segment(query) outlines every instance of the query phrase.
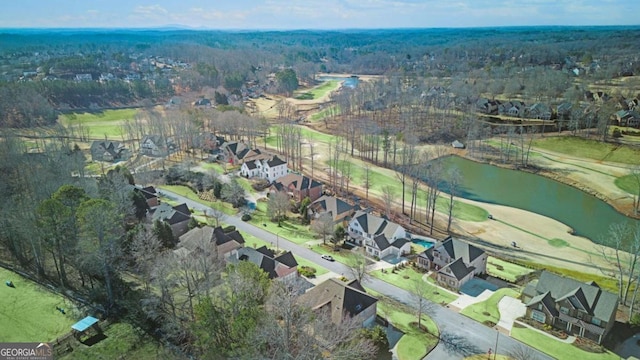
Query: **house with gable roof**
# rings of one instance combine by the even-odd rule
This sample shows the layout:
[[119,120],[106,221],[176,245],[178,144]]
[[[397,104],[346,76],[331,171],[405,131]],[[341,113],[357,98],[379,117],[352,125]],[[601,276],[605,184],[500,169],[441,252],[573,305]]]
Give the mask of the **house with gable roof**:
[[347,233],[354,243],[365,246],[365,250],[368,255],[383,258],[391,255],[400,256],[410,253],[411,248],[410,246],[411,242],[407,239],[407,235],[406,231],[403,227],[384,218],[376,216],[367,211],[357,211],[351,220],[347,229]]
[[295,201],[300,202],[307,196],[312,202],[318,199],[322,194],[323,184],[313,179],[306,176],[294,173],[289,173],[273,182],[269,189],[271,193],[282,191],[287,192]]
[[255,249],[248,247],[239,248],[236,253],[231,255],[227,260],[232,263],[237,263],[240,261],[248,261],[255,264],[268,274],[270,279],[276,279],[288,281],[292,281],[298,278],[297,266],[298,264],[293,254],[289,251],[277,256],[276,256],[274,252],[263,245],[262,247]]
[[220,226],[215,228],[208,226],[201,227],[203,228],[196,227],[179,237],[179,242],[176,248],[185,248],[188,252],[196,251],[205,243],[210,243],[215,244],[218,259],[225,259],[236,254],[238,249],[243,247],[245,242],[244,238],[237,230],[227,233],[226,234]]
[[482,274],[486,273],[486,265],[488,256],[485,251],[461,240],[453,238],[450,236],[441,242],[437,243],[432,247],[419,254],[417,258],[417,265],[425,269],[437,271],[436,276],[437,281],[442,284],[457,289],[476,275]]
[[600,344],[614,325],[619,301],[618,296],[610,292],[603,290],[594,282],[583,283],[576,280],[553,274],[544,270],[537,281],[533,281],[528,284],[523,292],[523,297],[526,307],[526,317],[530,318],[541,323],[547,324],[571,334],[590,339]]
[[162,136],[158,135],[145,135],[142,140],[140,144],[140,152],[142,155],[153,156],[166,156],[169,152],[174,147],[173,142],[169,139],[165,140]]
[[317,285],[301,295],[298,301],[303,304],[308,306],[315,311],[325,311],[329,313],[332,322],[337,325],[341,324],[344,319],[348,317],[353,318],[364,327],[372,325],[375,323],[378,299],[368,294],[358,281],[354,279],[346,283],[334,278],[331,278]]
[[110,141],[104,140],[102,141],[93,141],[90,148],[91,155],[93,161],[103,161],[112,162],[128,160],[131,155],[130,151],[123,144],[118,141]]
[[273,182],[279,178],[286,175],[288,171],[287,162],[281,159],[276,155],[269,158],[251,160],[243,163],[240,170],[240,174],[245,177],[250,178],[256,177],[268,180],[269,182]]
[[307,211],[312,222],[323,214],[328,213],[331,215],[335,225],[341,224],[345,227],[350,219],[359,208],[357,205],[352,205],[334,196],[323,195],[308,206]]
[[157,220],[164,222],[170,225],[174,238],[178,238],[188,231],[188,225],[191,218],[191,212],[185,203],[176,206],[172,206],[166,203],[164,203],[151,210],[150,215],[151,221],[154,222]]

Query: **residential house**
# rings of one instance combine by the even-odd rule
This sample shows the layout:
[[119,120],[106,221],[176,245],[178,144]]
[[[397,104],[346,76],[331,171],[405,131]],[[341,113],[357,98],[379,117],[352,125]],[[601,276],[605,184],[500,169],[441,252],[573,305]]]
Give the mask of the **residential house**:
[[[226,142],[220,146],[223,157],[231,164],[240,164],[247,161],[256,159],[258,157],[263,153],[258,149],[251,149],[243,142],[232,141],[230,142]],[[268,155],[264,156],[268,158]]]
[[556,109],[557,118],[560,119],[569,119],[571,115],[571,113],[573,106],[570,102],[564,102],[560,104],[559,104]]
[[144,197],[146,201],[149,208],[153,208],[159,205],[159,196],[158,198],[157,190],[152,186],[148,186],[142,188],[136,187],[137,191],[141,191],[140,192]]
[[530,282],[523,292],[523,298],[526,305],[526,316],[541,323],[547,324],[571,334],[589,339],[601,343],[614,324],[619,301],[617,295],[601,289],[595,282],[583,283],[576,280],[557,275],[543,270],[537,282]]
[[76,74],[74,78],[75,81],[77,82],[88,81],[92,81],[93,79],[92,74],[88,73],[84,73],[80,74]]
[[297,266],[298,264],[291,252],[286,252],[276,257],[274,252],[263,245],[262,247],[255,249],[248,247],[239,248],[236,253],[231,255],[227,260],[232,263],[237,263],[240,261],[249,261],[255,264],[268,274],[270,279],[276,279],[288,281],[293,281],[298,278]]
[[140,144],[140,153],[144,155],[151,156],[166,156],[172,146],[170,140],[165,141],[162,136],[156,135],[145,135]]
[[188,231],[188,225],[191,218],[191,213],[187,205],[184,203],[173,207],[166,203],[164,203],[151,210],[150,215],[152,221],[154,222],[157,220],[162,221],[170,225],[174,237],[178,238]]
[[237,254],[237,250],[243,247],[245,242],[244,238],[237,230],[227,233],[226,234],[220,226],[214,228],[209,226],[205,226],[201,228],[197,227],[190,230],[186,233],[179,237],[178,248],[185,248],[190,252],[195,251],[203,246],[203,244],[215,244],[215,248],[217,253],[217,258],[221,260]]
[[419,254],[417,258],[417,265],[425,269],[437,271],[436,278],[439,283],[457,289],[476,275],[482,274],[486,273],[487,254],[481,249],[461,240],[453,238],[450,236],[441,242],[437,243],[432,247]]
[[288,171],[287,162],[274,155],[270,158],[266,159],[257,159],[244,162],[241,167],[240,174],[245,177],[250,178],[256,177],[268,180],[269,182],[273,182],[279,178],[286,175]]
[[93,161],[101,161],[114,162],[128,160],[131,155],[130,151],[121,143],[117,141],[109,141],[106,140],[102,141],[93,141],[90,150]]
[[328,213],[331,215],[335,225],[341,224],[346,228],[348,222],[353,214],[360,208],[356,205],[352,205],[334,196],[323,195],[309,205],[307,209],[309,217],[312,222],[323,214]]
[[318,199],[322,194],[322,189],[323,185],[319,182],[303,175],[292,173],[286,175],[277,179],[271,186],[269,190],[271,193],[279,191],[286,191],[295,201],[300,202],[307,196],[312,202]]
[[550,120],[552,115],[551,109],[547,105],[540,103],[535,103],[530,106],[525,108],[525,116],[529,118],[546,120]]
[[621,110],[614,113],[619,126],[635,127],[639,127],[640,123],[640,115],[638,112],[631,110]]
[[403,227],[384,218],[376,216],[367,211],[357,211],[349,223],[347,233],[354,243],[365,246],[367,254],[381,258],[394,255],[398,257],[410,253],[410,242],[407,238],[406,230]]
[[521,116],[523,114],[525,107],[525,103],[517,100],[513,100],[508,102],[500,104],[499,107],[499,114],[517,117]]
[[365,290],[356,279],[352,280],[348,282],[344,282],[334,278],[331,278],[310,289],[300,297],[298,301],[316,311],[326,311],[330,316],[333,323],[337,325],[341,324],[347,317],[352,318],[364,327],[372,326],[375,322],[377,307],[377,298],[367,294]]
[[485,98],[481,98],[476,101],[475,107],[476,106],[477,111],[481,112],[485,114],[498,114],[499,104],[500,106],[501,102],[497,100],[492,100]]

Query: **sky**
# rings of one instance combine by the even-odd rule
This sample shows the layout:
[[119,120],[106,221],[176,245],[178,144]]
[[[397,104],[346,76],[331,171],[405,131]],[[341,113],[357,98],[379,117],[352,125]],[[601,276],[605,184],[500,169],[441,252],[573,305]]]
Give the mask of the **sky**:
[[547,25],[640,25],[640,0],[151,0],[5,0],[0,11],[0,28],[143,28],[173,26],[209,29],[235,30],[296,29],[322,29],[470,27]]

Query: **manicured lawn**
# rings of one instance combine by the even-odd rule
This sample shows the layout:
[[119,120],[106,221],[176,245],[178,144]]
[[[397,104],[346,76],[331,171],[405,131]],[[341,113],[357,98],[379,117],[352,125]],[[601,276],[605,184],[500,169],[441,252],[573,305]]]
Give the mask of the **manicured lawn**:
[[[392,299],[385,297],[374,291],[367,289],[367,292],[379,299],[377,306],[378,313],[381,317],[385,318],[393,325],[404,333],[397,345],[397,355],[400,360],[408,360],[421,359],[437,345],[437,337],[439,333],[437,326],[426,314],[422,314],[421,325],[427,328],[428,334],[417,329],[417,313],[412,309],[407,306]],[[412,323],[416,324],[412,327]]]
[[78,113],[64,114],[59,117],[59,122],[66,127],[73,127],[81,124],[88,128],[90,137],[97,138],[106,136],[114,140],[120,140],[123,130],[121,125],[122,121],[133,120],[138,110],[136,109],[119,109],[117,110],[106,110],[102,112],[92,113]]
[[515,298],[519,296],[518,292],[509,288],[503,288],[498,290],[490,297],[485,301],[468,306],[461,311],[462,314],[484,324],[488,322],[495,324],[499,323],[500,315],[498,305],[499,301],[505,296],[509,296]]
[[566,137],[548,137],[535,140],[533,144],[536,147],[577,157],[587,158],[602,161],[608,161],[629,164],[640,164],[640,150],[622,145],[603,143],[599,141],[568,136]]
[[517,281],[518,277],[523,276],[530,273],[535,270],[516,264],[497,258],[490,256],[487,261],[487,273],[492,276],[513,283]]
[[223,174],[226,170],[224,166],[218,163],[202,162],[199,164],[203,169],[212,170],[213,170],[219,174]]
[[106,360],[111,359],[151,359],[169,358],[171,354],[153,341],[151,337],[136,329],[132,325],[125,323],[115,323],[104,329],[105,339],[89,347],[79,343],[75,343],[73,351],[62,356],[58,359],[88,359],[86,360],[102,359]]
[[[234,209],[231,204],[225,202],[219,201],[212,202],[203,200],[198,197],[191,189],[185,186],[177,185],[162,185],[157,187],[160,190],[165,190],[173,192],[185,197],[189,199],[210,207],[218,209],[224,212],[225,214],[232,215],[237,213],[237,209]],[[175,200],[171,201],[166,202],[175,202]]]
[[322,254],[326,254],[330,255],[337,261],[342,263],[346,263],[349,259],[351,252],[345,249],[339,249],[338,251],[334,250],[333,245],[328,243],[328,245],[323,245],[321,244],[312,246],[311,250],[317,253]]
[[[71,331],[71,325],[81,319],[74,317],[72,310],[73,305],[63,297],[48,291],[40,285],[6,269],[0,268],[0,309],[0,342],[46,342],[51,341]],[[13,281],[15,289],[5,285],[5,281]],[[65,315],[56,310],[56,306],[67,310]]]
[[266,202],[258,202],[256,210],[251,214],[252,218],[250,222],[257,226],[262,226],[264,230],[266,230],[281,237],[298,244],[302,244],[314,239],[316,235],[310,230],[309,226],[300,224],[296,214],[289,213],[289,219],[282,221],[280,226],[275,222],[271,221],[270,216],[268,215]]
[[[412,291],[414,281],[419,279],[422,280],[423,274],[407,266],[405,269],[397,270],[395,274],[390,270],[383,273],[380,270],[372,272],[371,275],[377,278],[404,289],[408,291]],[[449,303],[457,299],[457,296],[450,293],[438,287],[427,280],[426,285],[429,289],[425,298],[437,304]]]
[[629,174],[631,175],[626,175],[615,179],[614,182],[617,187],[622,190],[633,195],[637,195],[639,190],[638,178],[636,176]]
[[619,359],[619,356],[611,352],[601,353],[592,353],[584,351],[576,347],[571,344],[567,344],[556,340],[550,337],[528,328],[524,328],[516,326],[512,328],[511,336],[516,339],[549,355],[557,359],[569,359],[594,360]]
[[562,239],[557,238],[553,238],[553,239],[548,240],[549,245],[559,248],[569,246],[569,243],[566,241]]
[[336,90],[340,83],[336,80],[329,80],[319,85],[307,90],[303,90],[299,91],[294,94],[294,98],[298,98],[306,100],[311,100],[320,98],[324,96],[331,91]]

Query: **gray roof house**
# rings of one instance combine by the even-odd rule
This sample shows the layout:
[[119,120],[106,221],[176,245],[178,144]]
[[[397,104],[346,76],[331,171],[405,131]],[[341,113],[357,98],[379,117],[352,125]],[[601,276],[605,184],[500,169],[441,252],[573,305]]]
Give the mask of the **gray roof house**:
[[308,206],[308,213],[312,222],[324,213],[329,213],[332,217],[335,224],[341,224],[346,225],[346,223],[359,208],[357,205],[352,205],[334,196],[323,195]]
[[466,242],[449,236],[441,242],[437,243],[432,247],[419,254],[417,260],[417,265],[424,268],[437,271],[436,277],[438,282],[444,285],[457,289],[476,275],[486,273],[487,254],[481,249]]
[[234,263],[241,261],[248,261],[255,264],[268,274],[270,279],[278,279],[295,280],[298,274],[297,269],[298,264],[291,252],[286,252],[278,256],[276,256],[274,252],[263,245],[262,247],[255,249],[248,247],[239,248],[236,253],[232,254],[228,259],[229,262]]
[[111,162],[127,160],[129,159],[131,155],[129,150],[123,144],[118,141],[109,141],[105,140],[103,141],[96,141],[92,142],[90,150],[92,157],[92,161],[106,161]]
[[157,220],[162,221],[170,225],[175,238],[178,238],[187,232],[188,228],[188,224],[191,219],[191,213],[187,205],[184,203],[173,207],[165,202],[150,211],[150,216],[153,223]]
[[550,325],[574,335],[587,338],[600,343],[614,325],[617,308],[619,303],[617,295],[601,289],[595,282],[583,283],[573,279],[560,276],[543,270],[538,281],[529,283],[523,292],[523,298],[527,307],[526,316],[538,322]]
[[299,301],[317,311],[327,311],[331,317],[331,321],[335,324],[339,324],[347,317],[353,318],[364,327],[372,325],[375,321],[377,306],[377,299],[367,293],[357,280],[354,279],[347,283],[340,281],[339,279],[331,278],[321,283],[310,289],[304,294],[300,296]]
[[196,227],[190,230],[179,238],[178,248],[185,248],[190,252],[195,251],[205,243],[215,244],[218,259],[222,259],[227,258],[236,252],[240,248],[244,246],[245,241],[242,235],[237,230],[227,233],[226,234],[220,226],[215,228],[208,226],[201,227],[203,228]]
[[400,225],[390,221],[385,218],[374,215],[366,211],[357,211],[349,223],[347,233],[354,243],[365,246],[366,253],[370,256],[374,257],[383,258],[389,255],[398,257],[410,252],[410,243],[407,239],[407,234],[405,229]]

